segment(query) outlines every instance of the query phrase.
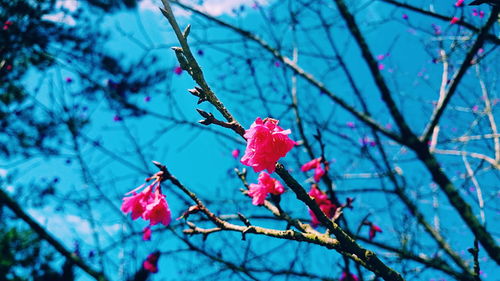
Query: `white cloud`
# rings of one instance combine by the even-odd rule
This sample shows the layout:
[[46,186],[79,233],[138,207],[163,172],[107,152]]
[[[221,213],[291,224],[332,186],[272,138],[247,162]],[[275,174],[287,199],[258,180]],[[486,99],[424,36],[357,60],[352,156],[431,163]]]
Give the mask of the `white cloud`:
[[[197,4],[201,1],[197,0],[185,0],[185,3],[197,8],[213,16],[219,16],[223,14],[233,15],[233,9],[239,8],[241,6],[246,6],[247,8],[254,7],[257,5],[267,5],[270,0],[204,0],[202,4]],[[143,10],[149,10],[157,12],[160,10],[158,8],[161,4],[160,0],[144,0],[139,3],[139,8]],[[174,13],[178,16],[187,16],[191,14],[181,9],[176,9],[174,4]]]
[[79,1],[77,0],[58,0],[56,3],[56,8],[62,8],[66,9],[71,12],[73,12],[77,10],[79,6]]
[[43,14],[42,19],[45,20],[59,23],[63,23],[66,24],[70,26],[74,26],[76,23],[74,19],[74,18],[69,15],[67,15],[63,12],[62,11],[54,14],[50,14],[44,15]]
[[155,12],[159,11],[160,3],[158,2],[157,4],[155,1],[151,0],[143,0],[139,2],[139,9],[142,10],[146,10],[155,11]]

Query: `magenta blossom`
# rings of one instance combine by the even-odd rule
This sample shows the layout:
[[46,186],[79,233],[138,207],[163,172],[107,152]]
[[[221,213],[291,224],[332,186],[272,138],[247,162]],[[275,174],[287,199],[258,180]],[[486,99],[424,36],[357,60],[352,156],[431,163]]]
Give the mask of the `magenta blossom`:
[[171,213],[169,208],[165,199],[165,195],[161,194],[160,189],[155,192],[154,199],[146,206],[146,210],[143,214],[143,219],[150,220],[150,223],[152,226],[161,223],[166,226],[170,224],[171,220]]
[[360,279],[357,276],[357,275],[350,273],[345,272],[347,271],[343,271],[341,276],[339,280],[340,281],[357,281]]
[[[318,189],[316,184],[313,184],[311,189],[308,194],[314,199],[316,203],[323,212],[328,218],[332,218],[334,215],[337,208],[338,207],[329,200],[327,194],[322,191]],[[314,227],[318,226],[320,222],[319,221],[314,213],[309,208],[309,213],[311,217],[312,222],[311,223],[313,227]]]
[[314,180],[315,182],[319,182],[321,178],[326,172],[328,169],[328,167],[327,163],[324,163],[324,169],[321,164],[322,164],[321,157],[312,160],[306,163],[301,167],[301,171],[305,172],[314,169]]
[[143,268],[148,271],[152,273],[157,273],[158,271],[158,267],[157,265],[160,254],[158,251],[156,251],[148,255],[147,259],[143,262]]
[[285,192],[283,185],[277,180],[273,178],[266,172],[260,172],[258,179],[258,184],[249,184],[249,190],[248,194],[252,199],[252,205],[260,205],[264,204],[264,202],[268,194],[270,193],[274,195],[279,195]]
[[297,143],[288,137],[291,132],[289,129],[285,130],[278,126],[278,120],[267,118],[262,120],[259,116],[247,131],[245,132],[244,136],[247,140],[247,145],[245,153],[241,159],[242,164],[252,167],[255,172],[259,172],[266,169],[270,173],[274,172],[276,163],[280,158],[285,156]]
[[142,239],[145,241],[147,241],[151,240],[152,230],[151,232],[151,228],[152,227],[148,226],[143,229],[143,234]]
[[171,213],[169,208],[165,199],[165,195],[162,195],[160,183],[164,180],[162,170],[151,177],[146,179],[146,181],[155,180],[145,188],[140,193],[136,193],[136,191],[143,188],[145,184],[142,185],[128,193],[126,195],[133,194],[130,196],[124,197],[121,209],[125,214],[131,213],[133,221],[141,216],[145,220],[149,220],[151,226],[160,223],[167,225],[171,222]]
[[455,7],[463,7],[464,0],[457,0],[455,4]]
[[306,163],[301,167],[301,171],[305,172],[316,168],[317,167],[321,164],[321,158],[316,158]]
[[459,22],[461,20],[457,17],[453,17],[450,22],[450,24],[455,24]]
[[183,71],[183,70],[180,66],[176,66],[174,69],[174,73],[178,75],[181,75]]
[[314,176],[313,177],[315,182],[319,182],[321,178],[325,173],[325,169],[320,165],[319,165],[315,168],[314,172]]
[[239,157],[240,151],[239,149],[235,149],[231,152],[233,157],[233,158],[237,159]]
[[381,228],[378,226],[372,223],[370,224],[369,235],[369,240],[373,240],[375,237],[377,232],[381,233],[383,232]]

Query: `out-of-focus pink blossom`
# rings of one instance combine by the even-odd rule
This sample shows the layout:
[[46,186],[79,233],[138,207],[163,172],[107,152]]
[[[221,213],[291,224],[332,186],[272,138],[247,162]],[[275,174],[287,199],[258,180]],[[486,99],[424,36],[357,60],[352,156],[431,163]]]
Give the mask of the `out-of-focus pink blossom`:
[[244,136],[247,140],[247,145],[245,153],[241,159],[242,164],[252,167],[255,172],[259,172],[266,169],[270,173],[274,172],[276,163],[280,158],[285,156],[297,143],[288,137],[291,132],[289,129],[285,130],[278,126],[278,120],[267,118],[262,120],[259,116],[247,131],[245,132]]
[[384,70],[385,69],[385,65],[383,63],[379,63],[378,65],[378,69],[380,70]]
[[236,149],[232,150],[232,157],[236,159],[237,158],[239,157],[240,151],[239,149]]
[[316,158],[308,162],[303,165],[302,164],[301,171],[305,172],[314,169],[319,166],[321,162],[321,158]]
[[113,121],[118,122],[122,121],[123,120],[121,116],[117,115],[116,114],[113,118]]
[[346,126],[350,128],[355,128],[355,123],[351,121],[350,121],[346,123]]
[[369,236],[369,240],[373,240],[375,237],[377,232],[381,233],[383,232],[381,228],[378,226],[372,223],[370,223]]
[[319,165],[315,168],[314,173],[314,180],[315,182],[319,182],[321,178],[325,173],[325,169],[320,165]]
[[315,182],[319,182],[322,176],[325,174],[328,167],[323,168],[321,164],[322,164],[321,157],[312,160],[306,163],[301,167],[301,171],[305,172],[314,169],[314,178]]
[[174,73],[178,75],[181,75],[183,71],[183,70],[180,66],[176,66],[174,69]]
[[[328,218],[332,218],[335,213],[337,206],[330,201],[325,193],[318,189],[317,185],[313,184],[311,189],[308,194],[316,201],[316,203],[319,207],[325,214]],[[311,223],[313,227],[316,227],[320,223],[313,211],[309,209],[309,213],[311,217]]]
[[450,24],[455,24],[459,22],[460,20],[461,19],[457,17],[453,17],[450,22]]
[[5,21],[3,26],[3,30],[8,30],[9,28],[13,23],[12,21],[8,20],[6,21]]
[[408,20],[408,18],[409,18],[407,14],[403,14],[402,17],[404,20]]
[[457,0],[455,4],[455,7],[463,7],[464,6],[463,3],[464,5],[464,0]]
[[156,273],[158,272],[158,268],[157,265],[160,254],[158,251],[156,251],[148,255],[147,259],[143,262],[143,268],[148,271],[152,273]]
[[151,240],[151,236],[152,232],[150,226],[148,226],[143,229],[143,234],[142,239],[145,241],[147,241]]
[[432,23],[432,27],[434,31],[435,36],[436,35],[440,35],[442,32],[441,27],[439,25],[433,24]]
[[66,77],[65,80],[68,84],[69,83],[73,82],[73,79],[70,77]]
[[282,184],[277,180],[273,178],[266,172],[261,172],[258,178],[258,184],[249,184],[249,190],[248,194],[252,199],[252,205],[260,205],[264,204],[265,199],[269,193],[276,195],[280,195],[280,194],[284,193],[284,188]]
[[352,273],[348,273],[345,271],[343,271],[341,276],[339,280],[340,281],[359,281],[359,280],[358,276]]
[[146,96],[144,99],[145,102],[150,102],[151,100],[151,96]]

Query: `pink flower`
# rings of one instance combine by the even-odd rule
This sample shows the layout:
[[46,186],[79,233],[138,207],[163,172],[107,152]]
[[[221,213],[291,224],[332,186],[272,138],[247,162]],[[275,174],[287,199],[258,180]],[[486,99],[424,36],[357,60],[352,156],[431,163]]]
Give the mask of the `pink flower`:
[[[336,205],[331,202],[326,194],[318,189],[316,184],[313,184],[311,189],[308,194],[316,201],[316,203],[319,207],[325,214],[328,218],[332,218],[335,213],[336,208],[337,209]],[[311,223],[313,227],[316,227],[320,223],[315,214],[309,208],[309,213],[311,217],[312,222]]]
[[323,169],[321,165],[318,165],[315,169],[314,174],[314,178],[315,182],[319,182],[321,178],[325,173],[325,170]]
[[350,121],[346,123],[347,127],[351,128],[355,128],[355,123],[351,121]]
[[464,0],[457,0],[455,4],[455,7],[463,7],[463,4]]
[[316,168],[319,166],[320,166],[321,160],[321,158],[316,158],[306,163],[301,167],[301,171],[305,172]]
[[146,206],[146,210],[143,214],[143,219],[150,220],[151,226],[161,223],[167,227],[171,221],[171,213],[167,203],[165,199],[165,195],[161,194],[158,188],[156,193],[155,191],[155,196],[153,200]]
[[234,149],[232,152],[233,159],[234,157],[235,159],[239,157],[240,151],[239,149]]
[[378,226],[372,223],[370,224],[369,235],[369,240],[373,240],[375,237],[377,232],[383,233],[381,232],[383,232],[381,228]]
[[459,22],[461,20],[457,17],[453,17],[450,22],[450,24],[455,24]]
[[138,194],[135,194],[129,197],[125,197],[123,198],[123,202],[121,207],[121,211],[126,214],[130,212],[132,213],[131,215],[133,220],[135,220],[140,217],[141,217],[145,210],[145,204],[149,199],[151,196],[151,189],[145,189],[144,191]]
[[277,180],[273,178],[266,172],[260,172],[258,179],[258,184],[249,184],[249,190],[248,194],[252,199],[252,204],[257,206],[258,205],[263,205],[266,198],[269,193],[276,195],[280,195],[280,194],[284,193],[284,188],[282,184]]
[[267,118],[262,120],[259,116],[247,131],[245,132],[244,136],[247,140],[247,145],[245,153],[241,159],[241,163],[248,166],[251,166],[256,173],[266,169],[270,173],[274,172],[276,163],[280,158],[285,156],[297,143],[288,137],[291,132],[289,129],[285,130],[278,126],[278,120]]
[[301,167],[301,171],[305,172],[310,170],[314,169],[314,178],[315,182],[319,182],[321,178],[325,173],[328,168],[329,167],[325,166],[325,170],[322,166],[321,157],[312,160],[306,163]]
[[407,14],[403,14],[402,17],[404,20],[408,20],[408,18],[409,18]]
[[65,80],[67,83],[70,83],[74,80],[70,77],[66,77]]
[[151,236],[152,232],[150,226],[148,226],[143,229],[143,234],[142,239],[145,241],[147,241],[151,240]]
[[378,65],[378,69],[380,70],[384,70],[385,69],[385,65],[383,63],[379,63]]
[[360,279],[357,276],[357,275],[351,273],[347,273],[344,271],[341,276],[339,280],[340,281],[357,281]]
[[118,122],[122,121],[123,120],[121,116],[117,115],[116,114],[113,118],[113,121]]
[[157,265],[160,254],[158,251],[156,251],[148,255],[147,259],[143,262],[143,268],[148,271],[152,273],[156,273],[158,272],[158,268]]
[[183,71],[183,70],[180,66],[176,66],[174,69],[174,73],[178,75],[181,75]]
[[146,96],[144,99],[145,102],[147,102],[151,101],[151,96]]
[[160,183],[164,180],[162,170],[151,177],[146,179],[146,181],[155,180],[143,190],[137,194],[136,191],[143,188],[145,184],[142,185],[128,193],[126,195],[132,194],[131,196],[123,198],[121,209],[125,214],[132,213],[132,219],[134,220],[141,217],[145,220],[149,220],[151,226],[160,223],[167,225],[171,222],[171,213],[164,196],[161,192],[161,188]]

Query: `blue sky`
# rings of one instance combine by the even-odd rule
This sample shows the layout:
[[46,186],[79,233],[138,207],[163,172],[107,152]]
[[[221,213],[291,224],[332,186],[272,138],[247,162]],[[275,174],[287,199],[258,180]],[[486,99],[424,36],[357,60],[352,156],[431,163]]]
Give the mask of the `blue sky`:
[[[92,140],[99,140],[100,146],[93,146],[90,141],[82,141],[82,151],[96,181],[96,187],[83,182],[79,168],[68,149],[68,156],[51,159],[34,159],[16,167],[15,170],[31,172],[18,182],[25,184],[31,181],[59,179],[57,187],[67,194],[84,198],[95,193],[97,185],[119,206],[122,195],[140,184],[154,168],[149,161],[156,160],[167,165],[173,174],[202,198],[221,205],[220,213],[234,213],[240,209],[253,214],[266,213],[249,205],[249,199],[240,194],[241,185],[234,177],[232,169],[243,166],[230,156],[233,149],[244,150],[244,145],[236,138],[231,140],[188,126],[171,127],[165,120],[152,116],[137,118],[124,117],[122,122],[114,122],[113,117],[118,114],[101,101],[89,105],[93,124],[82,133]],[[370,48],[375,55],[387,55],[379,62],[384,64],[383,74],[393,89],[397,89],[397,101],[413,127],[422,130],[432,109],[431,101],[435,100],[441,77],[441,65],[432,61],[439,44],[450,44],[445,40],[440,43],[432,35],[431,23],[439,24],[445,33],[454,34],[459,28],[409,12],[410,28],[402,17],[402,12],[377,3],[361,11],[356,19],[364,24]],[[288,94],[287,89],[275,87],[292,74],[281,66],[276,66],[274,58],[260,51],[253,45],[244,45],[234,33],[215,27],[205,29],[205,23],[187,13],[176,9],[181,26],[192,23],[191,37],[196,47],[205,53],[197,56],[211,86],[246,129],[257,116],[267,117],[267,110],[258,99],[256,84],[248,79],[245,63],[232,55],[237,54],[254,56],[265,97],[271,101],[272,116],[282,117],[280,125],[286,128],[294,128],[293,117],[283,100]],[[136,39],[150,47],[161,59],[165,71],[169,72],[168,78],[151,91],[137,95],[137,104],[150,111],[195,123],[200,117],[194,109],[196,100],[185,91],[195,86],[187,74],[175,75],[172,70],[178,65],[169,47],[178,45],[167,22],[155,8],[157,2],[143,0],[137,12],[124,12],[105,17],[101,23],[104,28],[115,30],[107,46],[108,51],[122,54],[130,61],[144,55],[144,50],[130,38]],[[311,44],[312,39],[317,42],[326,42],[326,35],[319,30],[297,32],[300,36],[294,40],[290,27],[280,22],[280,17],[286,18],[286,12],[274,11],[277,23],[270,29],[268,19],[263,19],[260,10],[252,8],[253,1],[214,1],[205,1],[203,8],[209,13],[253,31],[273,45],[282,44],[284,54],[290,56],[293,44],[300,46],[299,64],[352,104],[359,106],[344,78],[340,76],[334,60],[314,57],[307,52],[307,47],[316,53],[332,54],[327,44]],[[471,243],[452,233],[468,233],[441,193],[437,197],[444,205],[437,210],[432,208],[429,193],[432,183],[423,168],[412,162],[414,156],[388,140],[383,140],[395,161],[412,182],[414,190],[409,193],[425,207],[429,220],[438,212],[442,217],[441,226],[451,232],[448,236],[462,253]],[[299,79],[299,95],[308,123],[324,122],[356,140],[370,135],[370,131],[332,103],[329,99]],[[96,244],[87,213],[70,206],[64,214],[56,212],[55,203],[41,209],[31,209],[29,213],[68,246],[77,238],[87,252]],[[361,89],[378,121],[385,125],[392,125],[366,67],[359,58],[359,51],[344,27],[343,21],[339,18],[334,24],[335,41]],[[148,253],[158,247],[163,251],[176,249],[182,245],[172,238],[172,234],[153,231],[153,242],[141,243],[139,235],[121,247],[114,248],[108,256],[110,277],[120,262],[137,267]],[[373,193],[356,197],[356,212],[345,214],[357,223],[362,214],[371,213],[373,221],[384,228],[383,241],[392,240],[405,213],[397,206],[392,213],[402,215],[395,219],[382,212],[392,199]],[[142,221],[133,221],[131,230],[111,209],[93,205],[91,213],[99,223],[100,243],[106,245],[125,237],[132,231],[139,232],[146,224]],[[327,146],[327,153],[333,161],[332,170],[338,174],[375,172],[368,162],[356,161],[357,148],[349,150],[348,144],[340,143]],[[154,280],[174,280],[185,273],[176,261],[189,263],[193,257],[190,253],[161,258],[161,270]],[[481,20],[470,15],[472,8],[455,9],[452,1],[440,1],[438,5],[426,7],[448,15],[458,15],[463,12],[467,19],[479,25]],[[246,244],[230,233],[208,239],[209,245],[217,249],[227,241],[234,243],[235,257]],[[297,203],[290,191],[282,199],[284,207],[299,218],[307,218],[307,209]],[[313,271],[319,271],[337,263],[338,255],[312,247],[311,256],[326,255]],[[284,160],[295,172],[308,157],[302,148],[297,148]],[[187,207],[171,191],[167,183],[165,193],[175,218]],[[262,252],[282,242],[253,236],[251,242],[257,252]],[[460,127],[455,120],[470,120],[475,117],[468,112],[455,119],[444,119],[443,126],[451,136]],[[339,183],[339,188],[366,186],[377,187],[379,183],[374,181],[355,180]],[[77,77],[70,66],[61,66],[47,72],[52,75]],[[453,104],[469,108],[480,101],[477,94],[469,96]],[[450,176],[464,171],[454,166],[455,160],[442,157]],[[57,13],[46,18],[68,24],[78,24],[69,16]],[[147,165],[134,152],[134,143],[129,138],[126,129],[133,135],[138,146],[142,148]],[[75,12],[81,3],[74,1],[62,1],[60,6]],[[78,82],[68,87],[61,82],[60,89],[66,88],[66,95],[78,90]],[[202,45],[208,41],[237,40],[234,44]],[[494,185],[495,176],[486,175],[482,180],[488,185]],[[325,272],[329,277],[338,275],[339,267],[333,267]],[[311,25],[318,20],[304,15],[304,25]],[[490,263],[482,269],[491,277],[494,269]],[[32,73],[25,82],[37,81],[40,74]],[[491,222],[498,220],[498,213],[487,212]],[[464,83],[475,84],[474,76],[469,74]],[[308,185],[307,175],[297,175],[304,185]],[[356,129],[346,128],[346,122],[356,122]],[[461,59],[460,51],[450,57],[457,62]],[[279,5],[270,1],[260,3],[264,7]],[[500,71],[498,65],[492,64],[492,74]],[[235,12],[242,4],[247,8],[240,14]],[[249,181],[255,180],[257,175],[249,171]],[[200,108],[214,112],[210,106],[201,104]],[[297,131],[293,129],[292,139],[300,139]],[[306,130],[310,136],[316,128],[312,126]],[[7,166],[0,174],[13,172]],[[492,94],[497,97],[498,80]],[[432,249],[433,241],[422,241]],[[453,177],[458,183],[462,182],[459,174]],[[151,97],[150,103],[142,100],[147,96]],[[199,237],[192,237],[193,241],[201,242]],[[172,226],[182,228],[179,221]],[[274,259],[277,267],[284,265]],[[147,37],[138,22],[142,22]],[[217,131],[228,133],[220,128],[213,128]],[[294,250],[288,243],[284,248]],[[41,95],[41,101],[50,102]],[[428,195],[419,199],[418,194]],[[328,124],[329,116],[335,116]],[[352,155],[342,153],[351,150]],[[492,229],[500,229],[497,223]],[[223,49],[233,52],[224,54]]]

